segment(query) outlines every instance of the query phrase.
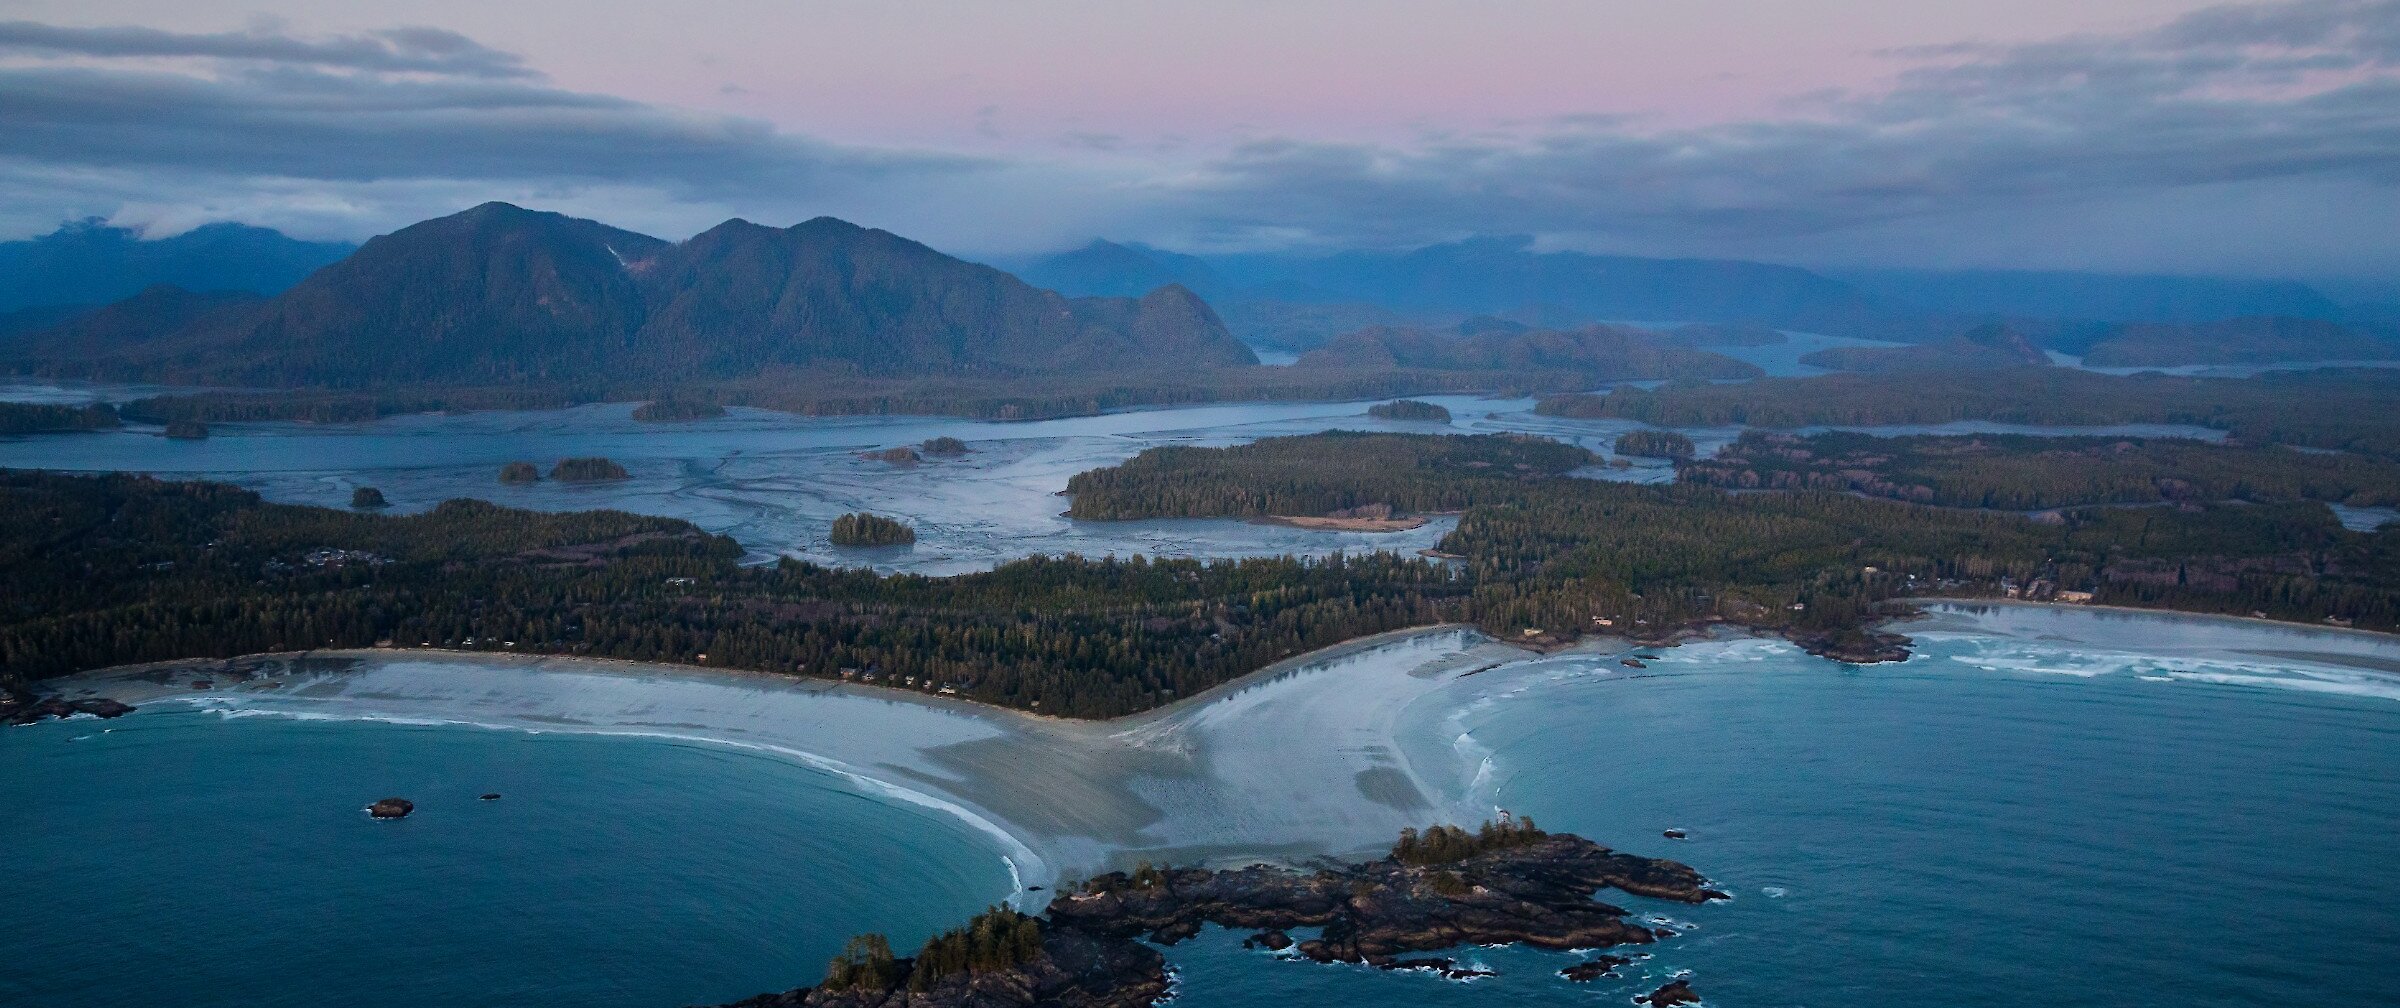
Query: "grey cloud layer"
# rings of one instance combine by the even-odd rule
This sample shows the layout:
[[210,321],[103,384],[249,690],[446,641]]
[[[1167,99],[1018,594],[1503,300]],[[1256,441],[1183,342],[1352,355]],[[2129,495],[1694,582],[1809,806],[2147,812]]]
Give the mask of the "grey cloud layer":
[[1237,235],[1264,219],[1317,232],[1333,242],[1413,242],[1429,232],[1520,231],[1595,235],[1631,241],[1700,237],[1734,241],[1831,232],[1926,216],[2073,204],[2196,186],[2338,179],[2392,208],[2400,176],[2400,2],[2308,2],[2204,11],[2145,34],[2006,47],[1956,46],[1910,54],[1939,61],[1906,70],[1883,95],[1836,97],[1792,120],[1644,134],[1610,122],[1563,124],[1547,132],[1451,141],[1410,148],[1281,141],[1251,145],[1216,165],[1208,185],[1186,197],[1222,234]]
[[535,77],[518,55],[488,48],[458,33],[431,27],[404,27],[362,34],[311,40],[264,32],[179,33],[139,27],[63,27],[23,21],[0,22],[0,52],[34,53],[109,58],[140,57],[188,57],[251,60],[392,72],[420,72],[488,77]]
[[0,23],[0,223],[40,223],[113,208],[96,204],[148,186],[153,205],[183,201],[253,207],[315,188],[368,232],[439,211],[479,186],[499,192],[644,193],[706,213],[895,212],[889,223],[967,250],[1004,249],[1042,214],[1125,237],[1241,244],[1407,245],[1473,234],[1532,232],[1575,244],[1639,251],[1808,258],[1817,254],[1943,257],[1987,238],[2024,248],[2069,241],[2079,220],[2159,233],[2157,240],[2086,241],[2137,268],[2232,233],[2247,261],[2271,261],[2279,250],[2400,269],[2400,237],[2354,221],[2400,212],[2400,0],[2301,0],[2203,10],[2147,32],[2012,45],[1966,44],[1910,49],[1887,91],[1821,97],[1784,119],[1661,132],[1601,114],[1507,132],[1439,136],[1410,146],[1272,139],[1211,156],[1135,143],[1082,145],[1115,160],[1102,176],[1049,164],[873,150],[809,140],[752,120],[696,115],[549,85],[514,56],[434,28],[308,39],[266,33],[178,34],[135,28],[72,29]]

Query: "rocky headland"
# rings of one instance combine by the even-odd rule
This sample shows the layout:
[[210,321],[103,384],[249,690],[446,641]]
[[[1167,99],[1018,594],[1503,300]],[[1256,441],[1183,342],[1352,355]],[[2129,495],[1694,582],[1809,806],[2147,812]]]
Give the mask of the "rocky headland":
[[[1574,835],[1545,833],[1526,820],[1468,832],[1448,826],[1404,835],[1391,854],[1379,860],[1307,872],[1263,865],[1221,871],[1193,868],[1113,872],[1064,890],[1038,918],[995,908],[962,930],[933,939],[917,957],[895,958],[878,936],[865,936],[831,966],[826,984],[748,999],[728,1008],[949,1008],[1053,1005],[1080,1008],[1148,1008],[1168,991],[1167,963],[1149,943],[1173,946],[1209,925],[1258,931],[1251,942],[1318,962],[1481,975],[1430,953],[1467,945],[1523,944],[1559,951],[1647,944],[1667,935],[1633,920],[1630,911],[1593,898],[1602,889],[1693,904],[1724,898],[1697,871],[1681,863],[1620,853]],[[1586,981],[1620,961],[1601,957]],[[1287,930],[1317,928],[1318,936],[1295,940]]]

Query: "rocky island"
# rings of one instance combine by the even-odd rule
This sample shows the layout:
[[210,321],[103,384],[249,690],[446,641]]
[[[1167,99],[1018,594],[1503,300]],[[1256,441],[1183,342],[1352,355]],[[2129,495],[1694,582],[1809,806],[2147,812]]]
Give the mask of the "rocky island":
[[631,414],[633,420],[645,422],[679,422],[723,417],[728,412],[724,406],[711,401],[673,398],[663,398],[648,402],[636,407]]
[[829,538],[833,545],[845,547],[876,547],[914,544],[916,537],[915,530],[904,522],[864,512],[840,515],[832,524]]
[[1367,412],[1369,416],[1384,420],[1447,423],[1452,422],[1452,414],[1442,406],[1417,400],[1404,399],[1370,406]]
[[[1263,865],[1227,870],[1142,868],[1104,875],[1062,892],[1039,918],[993,907],[962,928],[934,937],[915,957],[897,958],[881,935],[862,935],[829,965],[826,981],[815,987],[753,997],[728,1008],[830,1008],[1069,1005],[1090,1008],[1149,1008],[1170,990],[1165,958],[1148,944],[1174,945],[1211,925],[1261,931],[1252,941],[1320,963],[1353,963],[1387,969],[1457,970],[1451,959],[1411,955],[1470,945],[1521,944],[1557,951],[1648,944],[1667,935],[1632,920],[1630,911],[1592,898],[1602,889],[1693,904],[1723,898],[1697,871],[1680,863],[1619,853],[1577,836],[1545,833],[1528,820],[1487,823],[1477,833],[1447,826],[1404,833],[1389,855],[1380,860],[1307,872]],[[1317,927],[1318,936],[1294,941],[1285,931]]]
[[630,475],[620,464],[603,457],[566,458],[554,465],[549,475],[551,479],[563,482],[597,482],[629,479]]

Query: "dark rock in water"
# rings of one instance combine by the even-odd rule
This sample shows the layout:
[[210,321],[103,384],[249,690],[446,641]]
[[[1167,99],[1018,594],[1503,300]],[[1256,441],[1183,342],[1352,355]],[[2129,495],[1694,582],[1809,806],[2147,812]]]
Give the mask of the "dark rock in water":
[[532,462],[518,461],[505,464],[500,471],[498,478],[501,483],[530,483],[537,482],[541,479],[540,472]]
[[108,698],[91,698],[69,701],[57,696],[37,699],[33,694],[14,690],[0,691],[0,725],[24,725],[50,718],[64,719],[79,713],[91,714],[103,718],[115,718],[135,709],[131,706]]
[[350,506],[355,509],[379,508],[388,506],[388,501],[378,488],[363,486],[354,489]]
[[195,690],[205,690],[213,687],[213,683],[211,680],[198,680],[191,683],[191,688]]
[[397,819],[405,817],[413,812],[413,802],[403,798],[387,797],[376,801],[367,808],[371,817],[377,819]]
[[1701,1000],[1687,980],[1677,979],[1646,995],[1635,996],[1635,1002],[1649,1005],[1653,1008],[1670,1008],[1674,1006],[1698,1004]]
[[1561,977],[1573,982],[1587,982],[1597,979],[1613,977],[1615,968],[1632,962],[1630,958],[1602,955],[1578,964],[1567,967],[1558,972]]
[[485,793],[479,796],[479,799],[485,801],[492,801],[501,798],[500,793]]
[[192,440],[206,439],[209,435],[209,430],[202,422],[190,420],[175,420],[164,424],[164,436],[171,439]]
[[1644,662],[1634,658],[1630,658],[1621,659],[1621,664],[1628,667],[1637,668],[1643,668],[1647,667]]
[[1676,829],[1668,829],[1663,831],[1663,836],[1668,839],[1682,840],[1688,838],[1687,834],[1684,830]]
[[921,461],[921,457],[915,447],[901,446],[882,450],[860,453],[860,458],[871,461],[880,461],[896,465],[913,465]]
[[923,441],[920,446],[924,455],[942,457],[951,457],[965,455],[971,450],[965,442],[955,437],[945,436],[939,436]]
[[71,705],[75,710],[105,719],[118,717],[133,711],[135,707],[107,698],[91,698],[73,701]]
[[1255,948],[1262,947],[1272,951],[1281,951],[1291,947],[1294,943],[1287,933],[1278,929],[1270,928],[1261,931],[1245,939],[1244,948]]
[[1652,654],[1637,654],[1632,657],[1640,660],[1651,661],[1659,660],[1659,656]]
[[[1304,872],[1259,865],[1225,871],[1145,868],[1136,874],[1113,872],[1062,892],[1041,918],[1025,918],[1038,932],[1038,950],[1022,932],[1001,967],[970,967],[920,975],[921,962],[884,953],[866,981],[848,972],[841,983],[753,997],[728,1008],[988,1008],[1048,1006],[1079,1008],[1149,1008],[1168,991],[1164,959],[1142,940],[1174,941],[1207,925],[1261,929],[1244,944],[1296,948],[1310,960],[1436,971],[1455,980],[1489,974],[1424,954],[1468,944],[1524,944],[1557,951],[1653,942],[1654,932],[1627,919],[1629,911],[1593,899],[1599,889],[1611,887],[1639,896],[1697,904],[1719,896],[1696,871],[1679,863],[1618,853],[1579,837],[1535,832],[1528,837],[1432,861],[1422,854]],[[1322,927],[1321,937],[1293,944],[1286,928]],[[1596,976],[1623,961],[1600,956]]]
[[620,464],[604,457],[580,457],[564,459],[554,465],[549,474],[551,479],[563,482],[597,482],[630,479],[630,474]]
[[1469,967],[1459,967],[1451,958],[1421,957],[1379,961],[1371,964],[1386,970],[1414,970],[1436,973],[1450,980],[1462,980],[1497,975],[1493,971]]
[[1026,891],[1031,892],[1036,892],[1043,891],[1046,887],[1039,885],[1031,885],[1026,887]]

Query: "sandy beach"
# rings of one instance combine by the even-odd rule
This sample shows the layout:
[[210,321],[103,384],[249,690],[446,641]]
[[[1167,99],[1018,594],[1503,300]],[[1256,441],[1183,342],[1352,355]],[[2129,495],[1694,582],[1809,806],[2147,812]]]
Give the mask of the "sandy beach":
[[[1541,655],[1458,626],[1385,633],[1300,656],[1156,711],[1100,723],[1047,717],[910,691],[772,675],[609,660],[406,650],[332,651],[239,660],[246,673],[229,677],[226,662],[193,662],[100,671],[49,684],[67,696],[104,695],[138,705],[184,704],[227,715],[357,719],[694,739],[771,753],[849,778],[861,791],[950,813],[994,838],[1024,886],[1043,886],[1144,861],[1181,864],[1296,863],[1379,852],[1403,826],[1480,821],[1495,813],[1486,752],[1456,726],[1457,713],[1536,687],[1553,672],[1617,671],[1613,657],[1639,649],[1618,638],[1597,638]],[[1980,638],[1990,652],[1964,661],[1998,672],[2101,674],[2162,663],[2175,678],[2389,696],[2400,673],[2400,638],[2230,618],[1964,600],[1926,603],[1926,615],[1894,626],[1914,636]],[[2062,665],[2062,647],[2082,656]]]
[[1404,826],[1488,818],[1494,808],[1475,786],[1478,754],[1427,736],[1426,726],[1498,683],[1471,674],[1535,657],[1464,628],[1437,628],[1379,635],[1296,658],[1160,710],[1101,723],[1043,717],[937,696],[816,680],[605,660],[390,650],[324,652],[250,659],[247,678],[227,677],[222,663],[187,663],[97,672],[54,683],[64,693],[96,692],[137,704],[183,703],[230,716],[281,716],[464,724],[515,730],[645,735],[700,740],[773,752],[852,779],[862,790],[955,814],[998,840],[1023,884],[1041,886],[1145,860],[1180,863],[1302,862],[1380,850]]

